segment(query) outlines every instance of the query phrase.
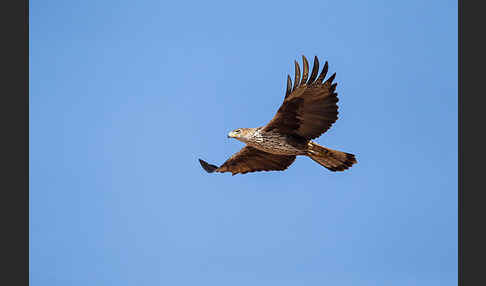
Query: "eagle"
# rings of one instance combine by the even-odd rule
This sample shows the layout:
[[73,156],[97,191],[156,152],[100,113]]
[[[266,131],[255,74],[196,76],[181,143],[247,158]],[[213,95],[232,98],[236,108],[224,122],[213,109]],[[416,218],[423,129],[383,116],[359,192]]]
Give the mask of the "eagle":
[[228,133],[227,137],[236,139],[246,144],[241,150],[233,155],[220,166],[216,166],[199,159],[202,168],[209,173],[217,172],[221,173],[230,172],[234,175],[262,171],[282,171],[287,169],[299,155],[309,157],[314,161],[331,171],[344,171],[357,162],[354,154],[334,150],[320,145],[312,141],[327,131],[338,118],[338,100],[336,90],[337,83],[333,83],[336,73],[332,74],[328,79],[324,81],[328,71],[328,64],[327,60],[319,74],[319,59],[315,56],[312,70],[309,77],[309,65],[306,57],[302,54],[303,69],[302,73],[298,62],[294,60],[295,68],[295,75],[293,85],[290,75],[287,76],[287,85],[284,100],[274,117],[265,126],[254,128],[238,128]]

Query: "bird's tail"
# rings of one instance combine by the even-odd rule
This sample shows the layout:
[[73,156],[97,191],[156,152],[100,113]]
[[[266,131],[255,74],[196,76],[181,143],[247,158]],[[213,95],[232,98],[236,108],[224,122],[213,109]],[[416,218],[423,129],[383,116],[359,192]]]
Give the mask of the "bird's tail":
[[352,154],[334,150],[324,147],[314,142],[310,141],[308,144],[307,155],[313,160],[331,171],[343,171],[347,169],[357,162],[354,155]]

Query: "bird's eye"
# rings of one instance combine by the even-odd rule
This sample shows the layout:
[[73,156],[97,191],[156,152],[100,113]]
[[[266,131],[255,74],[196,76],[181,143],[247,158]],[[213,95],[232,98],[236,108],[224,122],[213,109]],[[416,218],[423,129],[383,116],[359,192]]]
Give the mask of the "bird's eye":
[[240,131],[242,130],[239,129],[235,130],[235,133],[240,133]]

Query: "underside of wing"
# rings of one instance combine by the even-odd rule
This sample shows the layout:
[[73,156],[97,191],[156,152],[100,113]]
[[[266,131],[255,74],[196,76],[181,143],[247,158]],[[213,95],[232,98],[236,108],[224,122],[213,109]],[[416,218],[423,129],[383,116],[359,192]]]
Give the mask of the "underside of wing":
[[249,172],[266,171],[281,171],[287,169],[295,160],[296,156],[278,155],[264,152],[250,146],[246,146],[233,155],[219,167],[216,166],[199,159],[201,165],[208,173],[217,172],[223,173],[224,172],[230,172],[234,175],[239,174],[244,174]]
[[318,137],[329,129],[338,117],[337,94],[335,91],[337,83],[333,83],[336,73],[332,75],[324,82],[328,69],[328,63],[326,62],[321,72],[318,77],[319,62],[316,56],[314,59],[314,65],[309,78],[309,63],[303,55],[303,67],[302,78],[299,64],[295,60],[295,76],[293,85],[289,75],[287,79],[287,87],[284,101],[277,112],[273,119],[264,127],[264,131],[276,130],[280,133],[299,136],[309,140]]

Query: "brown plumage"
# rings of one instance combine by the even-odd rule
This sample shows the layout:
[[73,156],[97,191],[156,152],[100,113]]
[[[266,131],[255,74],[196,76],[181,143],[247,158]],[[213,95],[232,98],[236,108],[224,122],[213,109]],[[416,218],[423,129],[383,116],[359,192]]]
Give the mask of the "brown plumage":
[[336,88],[337,84],[332,82],[337,74],[333,74],[324,82],[328,69],[327,61],[318,77],[319,65],[318,57],[314,57],[314,65],[309,77],[309,63],[303,55],[303,67],[302,78],[299,64],[295,60],[295,74],[293,86],[290,76],[287,77],[287,86],[284,100],[273,119],[266,126],[255,128],[240,128],[229,133],[227,137],[234,138],[247,144],[244,148],[232,156],[222,165],[218,167],[199,159],[201,166],[208,172],[230,172],[234,175],[239,173],[244,174],[249,172],[264,171],[282,171],[289,167],[294,161],[297,155],[307,156],[319,164],[332,171],[342,171],[347,169],[357,162],[354,155],[321,146],[311,140],[318,137],[328,130],[337,119],[338,112]]

